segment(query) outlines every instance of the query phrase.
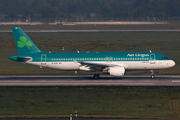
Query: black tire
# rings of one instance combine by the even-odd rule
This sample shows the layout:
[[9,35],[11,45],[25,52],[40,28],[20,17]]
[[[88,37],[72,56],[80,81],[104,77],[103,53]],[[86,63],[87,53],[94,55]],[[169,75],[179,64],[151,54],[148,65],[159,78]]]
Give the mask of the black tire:
[[153,75],[151,75],[151,79],[154,79],[156,77]]
[[98,79],[99,78],[99,74],[94,74],[94,79]]

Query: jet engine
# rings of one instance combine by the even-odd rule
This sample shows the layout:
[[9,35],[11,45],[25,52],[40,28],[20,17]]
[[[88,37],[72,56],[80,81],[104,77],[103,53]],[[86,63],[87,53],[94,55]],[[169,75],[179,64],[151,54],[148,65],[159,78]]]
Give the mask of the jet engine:
[[125,68],[123,67],[109,67],[108,72],[110,75],[115,76],[124,76],[125,74]]

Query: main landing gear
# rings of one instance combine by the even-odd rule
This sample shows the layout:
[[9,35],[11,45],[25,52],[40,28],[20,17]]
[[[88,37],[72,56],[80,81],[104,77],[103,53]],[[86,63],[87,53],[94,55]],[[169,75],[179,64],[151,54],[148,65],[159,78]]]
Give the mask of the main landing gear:
[[153,70],[151,70],[151,78],[154,79],[155,77]]
[[96,73],[95,75],[94,73],[94,79],[98,79],[100,75],[98,74],[100,73]]

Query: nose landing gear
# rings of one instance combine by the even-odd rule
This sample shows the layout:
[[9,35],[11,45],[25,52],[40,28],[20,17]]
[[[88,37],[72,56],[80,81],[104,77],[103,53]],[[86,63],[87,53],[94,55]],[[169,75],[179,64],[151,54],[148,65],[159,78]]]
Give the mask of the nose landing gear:
[[151,72],[151,79],[154,79],[155,77],[153,70],[149,71]]

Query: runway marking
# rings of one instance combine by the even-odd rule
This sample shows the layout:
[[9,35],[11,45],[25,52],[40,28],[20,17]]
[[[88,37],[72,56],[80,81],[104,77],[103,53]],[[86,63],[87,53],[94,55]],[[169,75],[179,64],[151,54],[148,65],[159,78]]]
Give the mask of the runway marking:
[[172,82],[180,82],[180,80],[172,80]]
[[180,78],[180,75],[175,75],[177,76],[171,76],[174,78]]

